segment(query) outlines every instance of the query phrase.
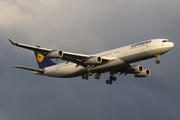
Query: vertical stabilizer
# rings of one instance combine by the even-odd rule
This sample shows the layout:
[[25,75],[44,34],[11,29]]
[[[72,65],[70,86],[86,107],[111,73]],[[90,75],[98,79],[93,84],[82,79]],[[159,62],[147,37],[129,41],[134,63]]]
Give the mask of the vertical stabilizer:
[[45,56],[38,52],[34,51],[37,62],[40,69],[51,66],[56,65],[56,63],[55,63],[50,59],[46,58]]

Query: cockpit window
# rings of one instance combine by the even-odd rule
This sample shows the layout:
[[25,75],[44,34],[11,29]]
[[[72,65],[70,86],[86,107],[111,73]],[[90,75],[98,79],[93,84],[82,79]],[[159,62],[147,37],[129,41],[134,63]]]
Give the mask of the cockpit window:
[[161,42],[171,42],[168,40],[164,40]]

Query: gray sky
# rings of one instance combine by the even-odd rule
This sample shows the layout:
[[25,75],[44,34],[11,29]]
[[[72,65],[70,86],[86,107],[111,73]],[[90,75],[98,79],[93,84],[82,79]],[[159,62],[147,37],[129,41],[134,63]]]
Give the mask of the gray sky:
[[[180,39],[180,1],[178,0],[102,0],[78,0],[74,1],[68,0],[14,0],[0,0],[0,57],[0,120],[72,120],[76,119],[83,120],[101,119],[106,120],[112,119],[117,120],[161,120],[159,119],[168,120],[172,119],[175,120],[180,120],[180,98],[179,63]],[[87,81],[83,80],[79,77],[70,79],[60,79],[34,75],[32,72],[13,68],[12,65],[19,65],[38,68],[33,52],[12,46],[8,41],[8,37],[17,42],[33,45],[39,45],[43,47],[62,50],[71,52],[87,54],[92,54],[119,47],[141,41],[156,38],[166,38],[175,43],[174,48],[166,54],[162,56],[160,65],[155,65],[155,58],[140,62],[134,64],[141,65],[151,70],[151,76],[142,79],[136,78],[132,75],[122,76],[117,75],[117,81],[110,86],[105,84],[105,80],[109,77],[108,73],[102,75],[100,80],[96,80],[92,77]]]

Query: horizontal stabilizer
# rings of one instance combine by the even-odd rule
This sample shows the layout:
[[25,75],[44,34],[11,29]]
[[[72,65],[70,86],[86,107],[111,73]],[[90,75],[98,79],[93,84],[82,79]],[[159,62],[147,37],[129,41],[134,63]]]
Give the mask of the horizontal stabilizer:
[[36,69],[27,67],[19,66],[14,66],[12,67],[23,69],[33,71],[39,72],[43,74],[45,71],[46,70],[40,69]]

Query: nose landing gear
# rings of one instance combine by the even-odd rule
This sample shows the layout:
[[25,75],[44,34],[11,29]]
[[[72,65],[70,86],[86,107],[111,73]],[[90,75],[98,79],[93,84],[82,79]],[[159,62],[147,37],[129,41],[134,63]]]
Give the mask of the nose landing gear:
[[155,63],[158,64],[160,64],[160,60],[159,60],[161,56],[162,55],[156,55],[156,59]]
[[155,62],[156,64],[160,64],[160,60],[156,60]]

